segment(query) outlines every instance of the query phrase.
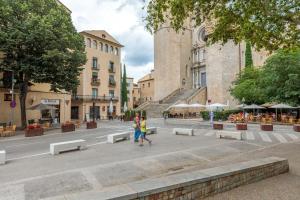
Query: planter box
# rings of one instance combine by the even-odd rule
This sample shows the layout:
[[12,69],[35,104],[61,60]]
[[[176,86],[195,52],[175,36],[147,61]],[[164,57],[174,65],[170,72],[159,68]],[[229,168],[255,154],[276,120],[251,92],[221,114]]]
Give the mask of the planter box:
[[214,123],[213,125],[213,129],[218,130],[223,130],[223,124],[219,123]]
[[261,124],[261,130],[264,131],[273,131],[273,124]]
[[61,127],[61,131],[64,132],[70,132],[75,131],[75,124],[63,124]]
[[300,124],[294,124],[293,129],[295,132],[300,132]]
[[33,129],[26,129],[25,133],[25,137],[29,137],[40,136],[44,134],[44,129],[42,128],[35,128]]
[[88,122],[86,123],[87,127],[87,129],[96,129],[97,127],[97,123],[92,121],[93,122]]
[[247,130],[247,124],[245,123],[237,123],[236,125],[236,129],[239,130]]

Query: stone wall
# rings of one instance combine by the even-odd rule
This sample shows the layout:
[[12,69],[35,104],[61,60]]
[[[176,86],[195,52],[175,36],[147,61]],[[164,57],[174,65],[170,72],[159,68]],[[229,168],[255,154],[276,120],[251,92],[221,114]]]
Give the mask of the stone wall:
[[[241,163],[225,166],[221,168],[213,168],[199,171],[200,175],[200,178],[196,179],[196,175],[194,180],[188,180],[187,176],[183,178],[181,176],[182,182],[177,184],[179,185],[171,189],[166,189],[156,193],[151,193],[151,191],[148,191],[149,195],[143,195],[133,200],[169,200],[173,199],[188,200],[200,199],[233,189],[239,186],[249,184],[255,182],[277,175],[288,172],[289,171],[288,160],[273,157],[269,158],[260,160]],[[201,175],[202,174],[209,174],[210,176]],[[173,183],[177,183],[175,178]]]

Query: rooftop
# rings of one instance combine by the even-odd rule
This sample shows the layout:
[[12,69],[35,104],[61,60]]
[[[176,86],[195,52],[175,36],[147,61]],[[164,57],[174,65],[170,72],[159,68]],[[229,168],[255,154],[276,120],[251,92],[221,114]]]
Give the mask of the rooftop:
[[125,47],[123,45],[119,43],[116,39],[104,30],[85,30],[81,32],[81,33],[90,35],[98,38],[104,40],[111,42],[121,47]]

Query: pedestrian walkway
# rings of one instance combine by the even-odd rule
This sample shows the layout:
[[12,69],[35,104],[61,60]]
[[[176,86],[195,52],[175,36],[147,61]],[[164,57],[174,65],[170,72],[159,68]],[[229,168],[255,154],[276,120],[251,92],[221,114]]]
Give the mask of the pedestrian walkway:
[[[260,131],[256,132],[252,131],[247,131],[243,133],[243,138],[244,140],[255,141],[261,141],[267,143],[285,143],[299,140],[300,138],[300,134],[295,133],[291,133],[273,132],[264,132]],[[204,136],[209,137],[215,137],[215,131],[211,130],[205,133],[204,132]]]

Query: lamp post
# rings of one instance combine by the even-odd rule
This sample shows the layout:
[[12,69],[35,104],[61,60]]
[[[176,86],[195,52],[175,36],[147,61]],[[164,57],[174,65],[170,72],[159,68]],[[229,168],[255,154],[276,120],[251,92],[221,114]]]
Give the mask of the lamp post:
[[245,104],[244,105],[245,101],[245,98],[243,96],[242,101],[243,113],[243,117],[245,121],[245,114],[244,110]]

